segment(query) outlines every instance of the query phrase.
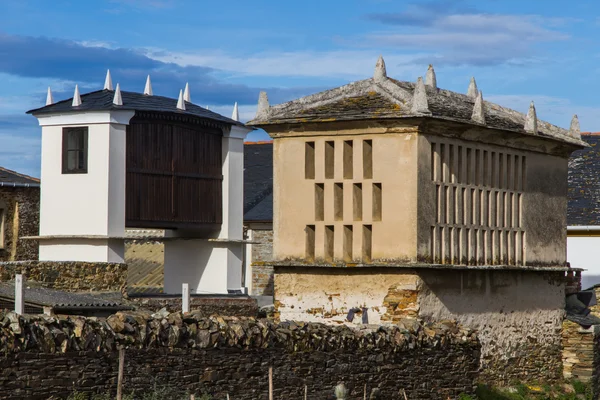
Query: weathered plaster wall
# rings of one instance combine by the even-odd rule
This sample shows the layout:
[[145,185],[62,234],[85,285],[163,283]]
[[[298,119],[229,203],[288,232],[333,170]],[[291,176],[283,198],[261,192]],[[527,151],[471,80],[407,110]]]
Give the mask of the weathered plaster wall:
[[560,378],[562,369],[561,350],[561,331],[564,314],[564,292],[563,273],[544,273],[513,271],[421,271],[420,276],[423,282],[418,301],[420,317],[436,320],[453,319],[464,325],[477,330],[482,344],[482,380],[507,385],[513,380],[539,381],[549,381]]
[[0,282],[13,281],[15,274],[22,273],[27,281],[34,281],[42,287],[72,292],[85,291],[101,291],[116,292],[121,291],[125,288],[127,276],[127,264],[117,263],[64,262],[40,261],[26,261],[22,262],[6,262],[0,263]]
[[37,241],[25,240],[18,239],[24,236],[37,236],[39,232],[39,210],[40,192],[39,188],[20,188],[0,187],[0,207],[5,207],[4,248],[0,250],[0,261],[38,260],[38,245]]
[[389,268],[340,268],[308,267],[304,268],[294,267],[277,267],[275,275],[275,304],[277,314],[282,321],[286,320],[335,322],[340,323],[346,320],[348,312],[357,307],[361,312],[356,313],[354,321],[360,324],[362,320],[362,308],[367,308],[368,323],[375,324],[387,322],[396,322],[407,317],[416,317],[418,312],[417,298],[419,279],[413,270]]
[[203,318],[193,314],[152,315],[139,313],[114,315],[103,321],[81,318],[19,317],[12,313],[5,316],[0,314],[0,352],[5,355],[0,360],[0,399],[47,398],[53,395],[63,399],[75,389],[89,393],[115,391],[118,366],[118,347],[125,346],[124,391],[140,390],[146,392],[149,387],[168,385],[200,395],[205,391],[217,398],[224,398],[228,393],[232,398],[253,400],[268,397],[268,368],[273,367],[274,399],[302,398],[306,384],[310,398],[329,398],[338,382],[343,381],[350,390],[349,398],[361,398],[365,383],[368,389],[379,388],[382,398],[396,398],[402,388],[409,399],[439,399],[458,398],[460,393],[472,394],[479,367],[479,344],[474,333],[453,324],[435,325],[414,324],[408,327],[394,327],[353,330],[344,326],[334,327],[317,324],[273,324],[265,320],[245,319]]

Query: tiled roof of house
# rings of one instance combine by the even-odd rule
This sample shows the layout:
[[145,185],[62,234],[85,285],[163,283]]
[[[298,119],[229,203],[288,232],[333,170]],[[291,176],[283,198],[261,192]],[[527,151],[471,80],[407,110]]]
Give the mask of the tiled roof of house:
[[4,168],[0,167],[0,184],[4,183],[7,184],[28,184],[32,186],[39,186],[40,180],[36,178],[29,176]]
[[[90,294],[72,293],[50,289],[37,287],[25,287],[23,293],[25,303],[64,309],[89,308],[112,308],[123,307],[123,309],[129,308],[122,305],[121,303]],[[0,283],[0,297],[14,299],[15,288],[13,283]]]
[[273,146],[272,142],[247,142],[244,146],[244,221],[266,222],[272,221],[273,215]]
[[178,100],[166,97],[153,95],[145,95],[140,93],[121,91],[123,105],[113,105],[114,91],[105,89],[81,95],[81,105],[76,107],[72,107],[72,98],[36,109],[28,111],[29,114],[38,115],[53,113],[75,112],[82,111],[101,111],[124,110],[168,112],[198,117],[204,119],[212,120],[231,125],[244,125],[239,122],[216,113],[189,102],[185,102],[185,110],[178,109],[177,104]]
[[582,139],[588,143],[590,147],[573,152],[569,160],[568,183],[568,205],[567,222],[568,226],[585,225],[600,226],[600,132],[596,133],[582,133]]
[[383,60],[379,59],[374,77],[270,107],[265,92],[260,95],[257,116],[247,125],[265,127],[275,124],[380,119],[417,118],[431,118],[448,120],[515,132],[525,135],[533,135],[549,138],[578,146],[586,146],[580,138],[578,119],[574,117],[572,129],[568,130],[537,119],[533,102],[527,114],[525,114],[484,100],[473,79],[466,95],[438,88],[432,66],[424,84],[420,77],[417,83],[400,81],[387,77]]

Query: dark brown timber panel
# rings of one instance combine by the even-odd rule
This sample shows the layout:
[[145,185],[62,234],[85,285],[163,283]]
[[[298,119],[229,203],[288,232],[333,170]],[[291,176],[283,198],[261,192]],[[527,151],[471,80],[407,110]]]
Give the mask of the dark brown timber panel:
[[127,226],[134,227],[179,228],[200,225],[205,227],[218,226],[222,221],[222,169],[221,150],[222,130],[216,127],[202,125],[193,120],[173,115],[156,113],[137,113],[127,128],[127,143],[126,212]]

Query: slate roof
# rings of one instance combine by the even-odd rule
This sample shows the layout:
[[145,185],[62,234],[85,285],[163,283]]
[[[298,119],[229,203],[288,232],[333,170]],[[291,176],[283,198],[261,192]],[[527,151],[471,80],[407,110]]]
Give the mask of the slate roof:
[[[417,118],[429,118],[442,119],[483,126],[472,120],[476,97],[430,86],[425,86],[428,108],[430,113],[413,112],[412,109],[416,83],[401,81],[384,76],[383,78],[370,78],[284,103],[268,107],[265,96],[265,109],[261,110],[261,104],[259,100],[259,111],[255,119],[246,125],[264,127],[270,125],[286,123],[296,124],[310,122],[321,122],[380,119]],[[526,115],[484,100],[485,127],[511,131],[526,135],[535,135],[524,130]],[[564,129],[538,119],[536,135],[580,146],[586,145],[579,137],[579,132],[570,134],[569,130]]]
[[265,222],[272,221],[273,217],[273,146],[272,142],[246,142],[244,146],[244,221]]
[[28,184],[34,187],[39,186],[40,182],[38,178],[31,177],[5,168],[0,167],[0,184],[4,183],[7,184]]
[[[26,303],[63,309],[92,308],[116,308],[129,309],[129,307],[124,306],[120,303],[94,295],[77,293],[71,293],[44,288],[28,287],[24,287],[24,301]],[[14,283],[0,283],[0,297],[8,298],[14,300]]]
[[39,108],[28,111],[26,112],[35,116],[52,113],[60,113],[84,111],[101,111],[124,110],[145,111],[168,112],[193,116],[232,125],[244,126],[241,122],[236,121],[186,101],[185,106],[186,110],[181,110],[177,108],[177,99],[153,95],[146,95],[134,92],[121,91],[123,106],[113,105],[114,91],[104,89],[80,95],[82,104],[77,107],[72,107],[72,98]]
[[593,226],[600,226],[600,133],[584,133],[581,138],[591,146],[574,152],[573,152],[568,163],[569,168],[568,173],[568,200],[567,223],[570,226],[584,226],[588,225]]

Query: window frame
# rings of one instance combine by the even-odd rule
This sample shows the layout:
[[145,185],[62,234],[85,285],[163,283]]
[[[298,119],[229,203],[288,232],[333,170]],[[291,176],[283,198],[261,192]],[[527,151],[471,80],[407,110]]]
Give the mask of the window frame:
[[[89,131],[87,126],[83,127],[64,127],[62,133],[62,174],[88,174],[88,139]],[[83,167],[75,169],[68,169],[68,156],[69,152],[83,152]],[[69,134],[81,132],[83,133],[83,144],[81,149],[68,149],[68,138]]]

